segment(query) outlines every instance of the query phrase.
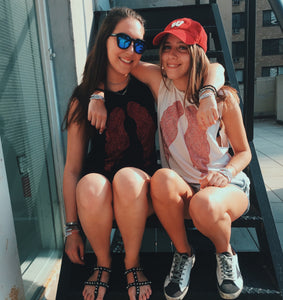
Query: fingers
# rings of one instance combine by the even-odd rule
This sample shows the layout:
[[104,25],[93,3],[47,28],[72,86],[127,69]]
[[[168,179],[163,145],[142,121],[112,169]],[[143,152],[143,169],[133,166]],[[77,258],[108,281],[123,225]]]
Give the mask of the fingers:
[[218,120],[219,118],[219,114],[217,109],[214,109],[213,112],[212,111],[214,121]]
[[204,93],[206,94],[202,95],[206,97],[202,98],[201,97],[200,105],[198,109],[197,116],[198,123],[201,128],[206,130],[209,127],[216,123],[216,122],[219,118],[217,103],[214,94]]
[[67,237],[65,245],[65,251],[69,258],[72,262],[77,264],[84,265],[84,246],[80,236],[72,235],[71,235]]
[[199,124],[201,128],[206,130],[209,127],[215,124],[217,122],[215,121],[219,119],[218,111],[213,108],[212,108],[208,111],[204,111],[206,112],[200,111],[199,112],[197,115],[198,124]]
[[224,187],[228,184],[228,179],[223,175],[215,171],[210,171],[207,176],[206,176],[199,181],[200,183],[200,188],[202,189],[209,186]]
[[71,261],[76,264],[84,265],[85,264],[83,258],[82,260],[82,255],[77,252],[71,251],[66,251],[66,253]]
[[104,131],[106,127],[107,115],[107,111],[104,105],[104,102],[97,100],[95,101],[90,101],[88,109],[88,121],[90,121],[91,125],[95,127],[99,132],[100,134]]
[[79,256],[80,260],[84,265],[84,245],[83,244],[79,246]]

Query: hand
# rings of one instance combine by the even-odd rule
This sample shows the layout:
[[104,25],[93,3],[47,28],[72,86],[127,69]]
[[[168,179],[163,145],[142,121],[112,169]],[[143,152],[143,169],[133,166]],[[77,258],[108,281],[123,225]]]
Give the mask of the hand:
[[82,238],[79,232],[75,232],[77,233],[73,233],[66,238],[65,247],[65,251],[69,258],[72,262],[77,264],[84,265],[84,244],[82,240]]
[[220,173],[216,171],[208,171],[208,173],[205,177],[200,180],[200,188],[202,189],[209,186],[224,187],[228,184],[228,178]]
[[107,111],[105,107],[105,105],[103,101],[99,99],[100,100],[92,100],[89,102],[88,111],[88,119],[91,123],[92,126],[96,126],[94,127],[99,131],[100,135],[104,131],[106,127],[107,115]]
[[218,112],[216,98],[212,95],[207,96],[209,97],[203,98],[200,102],[200,104],[198,109],[197,116],[198,123],[201,128],[205,130],[212,125],[216,123],[216,122],[219,118]]

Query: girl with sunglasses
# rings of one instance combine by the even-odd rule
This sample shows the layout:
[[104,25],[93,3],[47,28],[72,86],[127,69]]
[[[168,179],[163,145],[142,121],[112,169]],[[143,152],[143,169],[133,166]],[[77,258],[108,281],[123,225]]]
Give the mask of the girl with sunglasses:
[[[83,294],[84,300],[103,299],[107,289],[111,270],[110,237],[113,219],[115,219],[121,233],[125,250],[125,264],[129,298],[143,300],[148,299],[152,293],[150,283],[143,273],[139,260],[139,253],[147,217],[154,212],[149,194],[149,184],[151,176],[157,169],[155,150],[155,142],[156,122],[154,100],[149,89],[134,77],[129,74],[138,63],[145,48],[143,39],[144,33],[144,20],[132,10],[127,8],[115,8],[108,13],[101,26],[97,35],[95,44],[87,59],[82,81],[75,89],[70,99],[68,108],[65,118],[65,126],[67,130],[67,155],[64,176],[63,190],[66,214],[66,238],[65,251],[73,263],[84,264],[84,250],[80,230],[80,224],[97,258],[97,264],[92,275],[85,283]],[[107,130],[101,135],[87,120],[89,97],[94,102],[103,102],[102,97],[93,93],[98,90],[104,90],[105,104],[108,111]],[[223,76],[221,72],[221,81]]]
[[[191,219],[198,230],[212,241],[215,247],[217,268],[216,269],[217,286],[220,296],[225,299],[234,299],[239,296],[243,288],[243,281],[239,267],[237,255],[230,244],[231,230],[231,223],[247,211],[249,207],[249,179],[242,170],[248,165],[251,159],[251,154],[244,127],[237,92],[229,86],[222,87],[218,93],[212,86],[201,87],[209,65],[209,61],[206,55],[207,45],[207,36],[204,29],[199,23],[187,18],[181,18],[173,21],[160,33],[153,40],[153,45],[160,45],[160,68],[148,63],[141,63],[131,72],[139,79],[150,87],[157,101],[157,107],[159,127],[159,136],[162,167],[152,176],[150,184],[150,192],[154,210],[160,221],[170,237],[176,249],[173,259],[171,270],[164,283],[164,293],[167,300],[183,299],[189,290],[190,274],[195,262],[195,254],[187,239],[184,218]],[[219,119],[207,128],[198,122],[197,115],[201,104],[209,95],[217,98],[217,107]],[[229,152],[229,145],[233,151],[233,157]]]

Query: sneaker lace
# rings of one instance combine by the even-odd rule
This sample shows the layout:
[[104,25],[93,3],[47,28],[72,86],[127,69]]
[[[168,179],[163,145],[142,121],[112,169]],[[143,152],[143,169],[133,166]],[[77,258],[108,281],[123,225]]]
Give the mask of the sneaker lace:
[[236,275],[233,271],[233,265],[232,258],[224,255],[220,255],[219,257],[220,261],[220,267],[221,273],[223,280],[234,280],[236,279]]
[[179,282],[183,279],[182,277],[185,264],[187,260],[187,258],[181,255],[176,255],[174,258],[174,265],[172,271],[171,282],[173,282],[179,284]]

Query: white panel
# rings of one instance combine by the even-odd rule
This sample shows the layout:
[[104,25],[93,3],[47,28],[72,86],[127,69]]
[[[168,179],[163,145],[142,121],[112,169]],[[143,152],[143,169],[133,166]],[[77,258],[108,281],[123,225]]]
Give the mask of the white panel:
[[0,299],[13,299],[24,300],[24,293],[22,280],[21,276],[17,245],[14,225],[12,212],[9,192],[7,179],[2,148],[1,137],[0,140],[0,199],[1,203],[0,216],[0,281]]

